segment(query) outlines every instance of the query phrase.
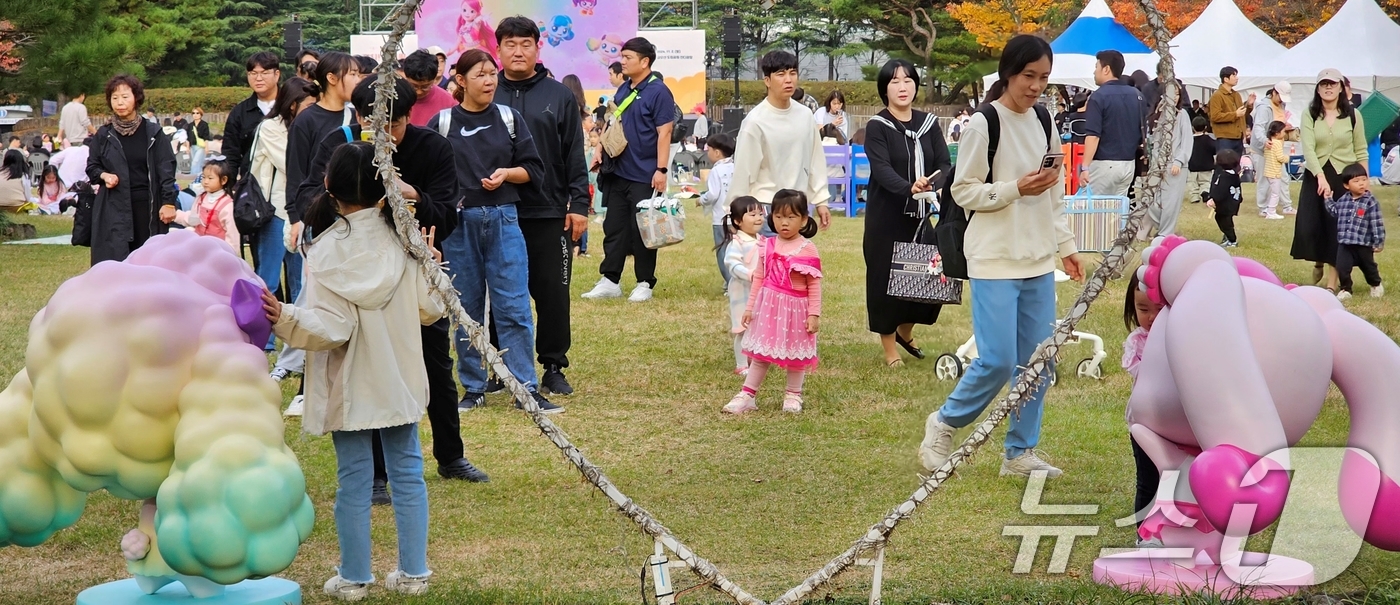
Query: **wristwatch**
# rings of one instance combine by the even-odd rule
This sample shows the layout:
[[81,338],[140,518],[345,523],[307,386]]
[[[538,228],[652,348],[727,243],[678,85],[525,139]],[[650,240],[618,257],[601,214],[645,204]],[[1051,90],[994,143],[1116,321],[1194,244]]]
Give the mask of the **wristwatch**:
[[664,167],[659,167],[655,170],[663,174],[668,174],[668,168]]

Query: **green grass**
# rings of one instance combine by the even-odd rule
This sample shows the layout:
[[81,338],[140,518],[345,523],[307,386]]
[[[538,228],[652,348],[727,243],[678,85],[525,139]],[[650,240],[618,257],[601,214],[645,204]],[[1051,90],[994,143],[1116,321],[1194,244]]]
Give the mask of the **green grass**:
[[[592,224],[593,257],[575,264],[571,379],[578,389],[557,421],[579,447],[633,498],[745,589],[772,600],[835,555],[917,486],[916,448],[926,415],[938,407],[953,386],[933,377],[932,356],[954,349],[971,335],[967,307],[948,307],[936,326],[919,328],[916,336],[931,358],[894,371],[884,367],[877,338],[866,331],[860,221],[837,217],[831,230],[815,238],[824,255],[826,310],[819,339],[822,365],[807,382],[807,411],[795,417],[777,411],[781,386],[771,379],[760,394],[760,412],[738,420],[717,412],[740,386],[733,374],[726,305],[714,263],[707,217],[692,211],[689,241],[661,252],[657,298],[648,305],[576,299],[596,281],[603,233]],[[1023,482],[998,478],[999,437],[897,532],[886,554],[884,603],[1212,603],[1204,597],[1173,599],[1134,596],[1092,584],[1090,577],[1099,548],[1130,546],[1133,532],[1112,522],[1130,514],[1134,474],[1122,412],[1131,384],[1116,362],[1125,331],[1121,318],[1124,281],[1111,284],[1079,329],[1103,336],[1109,355],[1101,383],[1066,375],[1048,395],[1041,451],[1067,474],[1046,486],[1045,502],[1100,505],[1099,514],[1087,517],[1031,517],[1019,512]],[[491,483],[472,485],[441,480],[430,472],[432,592],[416,603],[626,603],[639,599],[638,574],[652,545],[608,504],[503,396],[490,396],[488,408],[462,416],[468,456],[493,477]],[[96,493],[83,520],[41,547],[0,549],[0,603],[69,604],[79,589],[126,575],[118,551],[119,538],[136,520],[137,505]],[[0,246],[0,374],[10,376],[21,368],[28,321],[63,280],[86,269],[87,250],[60,246]],[[315,531],[285,576],[303,584],[307,603],[327,603],[319,590],[338,558],[332,514],[336,462],[328,439],[307,436],[290,420],[286,437],[301,459],[318,515]],[[1098,525],[1098,536],[1077,539],[1067,574],[1047,574],[1050,544],[1043,541],[1033,574],[1011,574],[1020,539],[1001,536],[1004,525]],[[1306,282],[1312,265],[1287,258],[1293,220],[1264,222],[1251,214],[1238,218],[1241,247],[1234,252],[1261,260],[1288,282]],[[1366,594],[1371,602],[1400,602],[1395,583],[1400,556],[1367,546],[1349,573],[1311,593]],[[1345,442],[1348,413],[1335,392],[1304,444],[1335,445]],[[1379,301],[1360,296],[1348,307],[1392,335],[1400,333],[1399,291]],[[858,567],[812,600],[853,604],[867,601],[870,572]],[[381,577],[395,567],[392,513],[375,509],[375,572]],[[1190,237],[1217,241],[1220,235],[1200,204],[1185,208],[1182,231]],[[1378,256],[1386,281],[1400,284],[1400,263],[1389,251]],[[1378,190],[1387,214],[1393,218],[1400,189]],[[703,590],[684,597],[685,602],[725,603],[720,594]],[[1061,310],[1069,305],[1080,287],[1065,283],[1059,290]],[[1087,345],[1070,346],[1064,360],[1071,364],[1090,354]],[[40,221],[41,235],[52,235],[62,219]],[[695,583],[688,571],[674,570],[677,586]],[[398,602],[377,588],[371,603]],[[1251,545],[1267,546],[1268,534]]]

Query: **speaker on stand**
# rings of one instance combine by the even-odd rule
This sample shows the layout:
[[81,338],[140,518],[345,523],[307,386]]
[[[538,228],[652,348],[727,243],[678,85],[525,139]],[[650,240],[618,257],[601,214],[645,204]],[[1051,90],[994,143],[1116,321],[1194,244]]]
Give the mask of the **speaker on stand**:
[[[302,25],[294,14],[292,20],[284,25],[284,43],[283,48],[285,56],[288,62],[295,60],[297,54],[301,52],[303,48],[302,41]],[[293,65],[293,74],[298,66]]]

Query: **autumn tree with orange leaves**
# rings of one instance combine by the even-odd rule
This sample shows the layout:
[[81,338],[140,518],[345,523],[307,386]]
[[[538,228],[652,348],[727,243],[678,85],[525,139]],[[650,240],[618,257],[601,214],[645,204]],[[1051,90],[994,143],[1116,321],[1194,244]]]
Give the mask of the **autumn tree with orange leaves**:
[[1039,33],[1063,24],[1072,18],[1072,5],[1077,3],[1070,0],[994,0],[972,1],[959,2],[947,5],[947,12],[962,24],[964,28],[976,38],[979,44],[994,51],[999,51],[1016,34]]
[[[1344,4],[1346,0],[1235,0],[1238,7],[1256,26],[1282,44],[1290,47],[1298,43],[1324,24]],[[1157,5],[1166,18],[1167,27],[1174,36],[1193,23],[1209,4],[1211,0],[1157,0]],[[1110,0],[1109,4],[1117,20],[1142,39],[1148,39],[1150,34],[1136,0]],[[1377,4],[1394,19],[1400,19],[1400,0],[1377,0]]]

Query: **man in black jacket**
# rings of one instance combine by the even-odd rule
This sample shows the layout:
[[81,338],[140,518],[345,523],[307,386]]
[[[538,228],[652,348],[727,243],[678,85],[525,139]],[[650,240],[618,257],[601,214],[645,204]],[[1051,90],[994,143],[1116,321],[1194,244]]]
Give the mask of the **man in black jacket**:
[[529,262],[529,291],[537,310],[536,339],[537,360],[545,369],[539,384],[545,394],[569,395],[573,391],[562,371],[569,365],[567,353],[571,345],[569,290],[572,268],[571,244],[587,230],[587,212],[591,202],[588,190],[588,174],[583,151],[582,110],[570,89],[548,77],[544,66],[538,64],[539,28],[535,22],[521,15],[502,20],[495,29],[502,66],[494,102],[514,108],[523,115],[545,167],[545,180],[541,184],[542,198],[521,200],[518,209]]
[[251,143],[259,125],[275,103],[279,87],[280,60],[277,54],[267,51],[260,51],[250,56],[246,63],[248,85],[254,93],[233,107],[228,116],[223,133],[224,140],[222,152],[235,175],[244,167],[243,162],[252,160],[244,156],[250,151]]
[[[411,85],[401,77],[394,82],[399,100],[391,105],[389,132],[396,145],[393,162],[400,172],[400,189],[412,205],[421,228],[436,228],[436,248],[457,226],[455,209],[461,197],[453,150],[450,143],[435,132],[409,124],[409,114],[416,96]],[[438,463],[438,473],[445,478],[480,482],[489,481],[487,474],[474,467],[465,457],[457,406],[457,387],[454,380],[451,354],[450,319],[445,318],[422,328],[422,344],[430,391],[427,412],[433,433],[433,454]],[[326,167],[335,149],[351,140],[358,140],[373,111],[377,76],[369,76],[356,86],[351,98],[360,123],[333,131],[320,142],[299,192],[314,198],[323,193]],[[377,503],[388,502],[384,488],[386,476],[381,447],[375,446],[374,498]]]

